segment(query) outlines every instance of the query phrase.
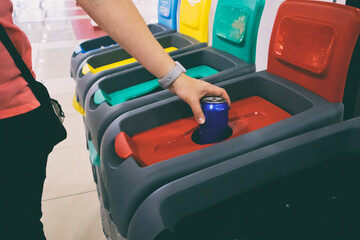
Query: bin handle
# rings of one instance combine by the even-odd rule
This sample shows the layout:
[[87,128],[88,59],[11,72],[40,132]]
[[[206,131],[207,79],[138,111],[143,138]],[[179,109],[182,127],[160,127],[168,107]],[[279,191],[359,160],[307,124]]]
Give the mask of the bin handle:
[[134,149],[133,143],[130,137],[124,132],[121,132],[116,136],[115,141],[115,151],[120,158],[126,159],[130,157],[131,156],[136,156]]

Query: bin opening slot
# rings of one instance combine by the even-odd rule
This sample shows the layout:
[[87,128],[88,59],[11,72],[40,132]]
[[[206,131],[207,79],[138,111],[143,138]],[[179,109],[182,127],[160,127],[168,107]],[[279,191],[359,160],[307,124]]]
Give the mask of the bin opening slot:
[[165,32],[163,31],[167,30],[158,24],[149,24],[148,27],[150,31],[153,35],[158,33]]
[[[94,74],[103,71],[111,69],[122,66],[136,62],[138,61],[134,58],[127,58],[129,59],[124,59],[120,61],[114,62],[106,65],[95,67],[94,67],[89,63],[85,64],[82,70],[82,72],[84,75],[89,72],[93,73]],[[164,49],[167,53],[177,50],[177,48],[175,47],[169,47]]]
[[80,44],[81,50],[82,48],[82,53],[90,52],[91,51],[102,48],[111,46],[117,44],[112,38],[108,36],[103,36],[105,37],[102,37],[86,41]]
[[[193,117],[188,118],[180,119],[158,127],[142,132],[136,134],[127,140],[131,141],[132,151],[136,150],[136,160],[143,167],[172,158],[211,146],[212,144],[199,145],[193,142],[192,137],[193,132],[199,127]],[[232,103],[232,107],[229,113],[229,126],[234,133],[227,139],[231,139],[241,135],[269,125],[290,117],[291,115],[273,104],[258,96],[253,96]],[[125,159],[126,154],[122,154],[121,158]]]
[[[101,37],[89,40],[84,42],[79,45],[79,47],[78,51],[76,51],[77,54],[81,52],[82,53],[86,53],[95,50],[103,48],[108,47],[115,45],[117,45],[116,41],[115,41],[109,36],[105,36]],[[166,30],[157,24],[149,24],[148,27],[152,34],[160,33],[161,32]]]
[[[199,132],[200,132],[198,127],[196,130],[192,132],[191,138],[194,143],[199,144],[205,144],[201,142]],[[230,127],[228,127],[228,128],[224,134],[218,142],[224,141],[225,140],[232,136],[233,132],[233,129]],[[240,127],[243,129],[246,129],[246,124],[244,124]]]
[[[117,91],[109,93],[106,93],[104,90],[100,89],[95,92],[94,98],[94,102],[98,105],[106,101],[110,106],[114,106],[121,103],[143,96],[156,92],[163,90],[158,83],[158,79],[155,79],[139,84]],[[202,78],[218,73],[218,71],[210,67],[205,65],[201,65],[187,70],[187,75],[196,79]]]

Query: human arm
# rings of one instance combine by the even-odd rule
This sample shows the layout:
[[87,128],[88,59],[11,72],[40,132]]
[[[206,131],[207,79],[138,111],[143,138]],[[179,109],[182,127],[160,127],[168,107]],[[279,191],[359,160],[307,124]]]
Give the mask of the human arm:
[[[79,4],[102,29],[106,32],[121,46],[132,56],[136,59],[150,72],[155,76],[160,79],[167,75],[175,65],[172,59],[155,39],[135,6],[131,0],[76,0]],[[204,116],[200,106],[200,97],[212,95],[221,96],[227,100],[230,107],[230,100],[225,90],[200,80],[188,77],[186,74],[181,74],[174,83],[170,85],[169,89],[172,93],[176,94],[184,101],[189,104],[198,123],[203,123]]]

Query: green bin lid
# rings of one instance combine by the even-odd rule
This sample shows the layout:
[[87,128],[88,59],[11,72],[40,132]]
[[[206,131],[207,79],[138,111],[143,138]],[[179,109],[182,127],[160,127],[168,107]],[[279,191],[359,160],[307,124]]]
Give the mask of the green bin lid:
[[[100,89],[96,91],[94,97],[94,103],[99,104],[106,101],[109,105],[113,106],[127,101],[133,99],[143,96],[162,89],[158,83],[158,79],[154,79],[146,82],[129,87],[112,93],[107,94],[102,90]],[[199,79],[199,78],[203,78],[214,74],[218,72],[218,71],[210,67],[205,65],[201,65],[187,70],[186,74],[191,77]]]
[[249,63],[255,63],[256,48],[258,31],[260,21],[265,2],[265,0],[219,0],[217,5],[213,30],[213,47],[227,52]]

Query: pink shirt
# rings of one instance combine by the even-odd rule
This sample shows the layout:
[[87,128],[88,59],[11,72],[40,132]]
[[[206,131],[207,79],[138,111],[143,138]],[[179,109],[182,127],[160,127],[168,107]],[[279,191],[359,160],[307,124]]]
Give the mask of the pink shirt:
[[[10,55],[2,43],[0,41],[0,119],[6,118],[22,114],[32,110],[40,106],[40,104],[33,94],[26,81],[22,77],[20,71],[15,64]],[[0,23],[5,29],[10,38],[26,64],[33,74],[35,76],[34,72],[32,71],[31,50],[30,43],[24,32],[14,25],[12,17],[13,6],[10,0],[0,0]]]

